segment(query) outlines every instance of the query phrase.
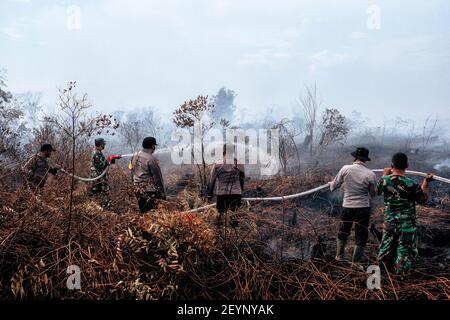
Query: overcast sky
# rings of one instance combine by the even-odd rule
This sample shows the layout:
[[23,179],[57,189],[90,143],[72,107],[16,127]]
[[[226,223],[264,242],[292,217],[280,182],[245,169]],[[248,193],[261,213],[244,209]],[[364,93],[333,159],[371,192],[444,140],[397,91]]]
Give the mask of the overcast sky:
[[[347,0],[334,1],[306,0],[99,0],[79,1],[21,0],[0,0],[0,67],[8,69],[8,89],[15,92],[38,91],[43,92],[43,102],[50,107],[55,105],[57,89],[70,80],[78,80],[80,91],[86,92],[98,110],[155,106],[163,115],[168,115],[185,100],[200,94],[215,94],[222,85],[236,91],[239,111],[244,118],[255,117],[268,108],[277,108],[278,115],[291,115],[297,96],[304,86],[316,83],[325,107],[334,106],[349,116],[354,109],[377,121],[387,117],[403,116],[423,118],[431,113],[450,118],[450,0],[385,1]],[[377,7],[381,11],[378,20]]]

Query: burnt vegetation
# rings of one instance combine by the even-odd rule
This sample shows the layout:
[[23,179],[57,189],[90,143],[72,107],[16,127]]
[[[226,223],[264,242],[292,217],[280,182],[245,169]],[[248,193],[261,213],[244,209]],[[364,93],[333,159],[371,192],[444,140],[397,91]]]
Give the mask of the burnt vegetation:
[[[235,214],[240,226],[232,228],[227,217],[220,228],[215,225],[215,208],[196,213],[187,213],[188,209],[200,207],[209,169],[204,161],[195,165],[170,166],[169,161],[162,163],[169,197],[160,203],[157,212],[145,215],[139,214],[126,161],[121,162],[110,169],[111,207],[105,210],[89,194],[89,185],[62,174],[49,178],[43,192],[39,194],[24,187],[21,166],[42,142],[52,143],[58,151],[53,155],[51,161],[80,176],[88,176],[93,138],[101,134],[108,140],[107,151],[121,153],[137,151],[140,140],[147,135],[159,136],[162,147],[170,146],[170,122],[163,122],[152,108],[143,108],[140,114],[115,113],[93,114],[87,95],[78,95],[74,81],[60,91],[59,113],[47,114],[41,108],[39,121],[35,124],[28,120],[27,113],[36,107],[36,101],[20,99],[6,88],[6,72],[1,72],[0,82],[0,299],[347,299],[448,299],[450,295],[449,263],[450,255],[449,186],[437,183],[432,186],[430,201],[417,212],[420,229],[419,260],[413,271],[405,276],[397,276],[382,270],[381,290],[368,290],[366,271],[352,267],[350,263],[333,261],[341,195],[337,193],[321,192],[309,197],[279,202],[246,203]],[[347,118],[335,107],[323,108],[316,86],[301,94],[294,119],[278,119],[269,113],[261,123],[242,122],[236,125],[232,116],[236,109],[234,92],[223,87],[214,97],[200,96],[184,103],[174,112],[173,125],[192,129],[195,119],[207,112],[211,120],[205,130],[214,126],[244,128],[260,127],[280,129],[280,172],[270,178],[248,174],[244,196],[278,196],[304,191],[326,183],[341,166],[352,160],[348,155],[355,145],[364,144],[375,154],[371,167],[381,168],[389,164],[388,158],[395,151],[406,151],[411,157],[411,165],[415,170],[432,171],[448,178],[448,145],[439,123],[432,116],[422,124],[413,125],[409,120],[395,119],[381,127],[372,127],[359,113]],[[81,290],[68,290],[66,268],[75,264],[81,269]],[[365,266],[376,264],[378,240],[372,236],[366,249]],[[382,210],[379,198],[371,221],[381,230]]]

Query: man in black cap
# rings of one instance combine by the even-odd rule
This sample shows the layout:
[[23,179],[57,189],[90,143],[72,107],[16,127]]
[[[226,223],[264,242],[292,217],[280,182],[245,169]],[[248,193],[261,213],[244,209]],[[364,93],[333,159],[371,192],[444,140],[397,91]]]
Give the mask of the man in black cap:
[[131,161],[132,178],[136,190],[135,191],[139,207],[141,213],[146,213],[156,207],[156,199],[166,199],[163,179],[159,164],[159,161],[154,155],[157,144],[155,137],[146,137],[143,141],[142,145],[143,149],[134,155]]
[[355,232],[356,244],[353,253],[352,262],[357,263],[361,260],[368,237],[368,226],[370,221],[371,207],[371,196],[376,195],[376,191],[377,179],[375,173],[366,166],[366,163],[371,160],[369,157],[369,149],[361,147],[351,153],[355,162],[351,165],[347,165],[342,168],[332,182],[329,183],[331,191],[332,191],[342,186],[344,194],[343,208],[337,243],[337,249],[336,260],[338,261],[343,259],[346,242],[351,231],[354,222],[355,224]]
[[234,228],[239,224],[235,217],[235,214],[237,210],[241,205],[242,194],[244,190],[245,170],[243,164],[238,164],[237,160],[234,156],[234,146],[230,144],[225,144],[223,147],[223,160],[216,163],[212,168],[207,190],[207,197],[210,201],[215,193],[217,195],[216,206],[219,215],[217,220],[217,224],[220,224],[220,218],[224,216],[229,209],[233,213],[231,223]]
[[27,180],[30,186],[39,189],[43,188],[46,182],[47,177],[49,172],[54,175],[58,172],[58,168],[49,165],[48,160],[53,152],[56,151],[51,144],[46,143],[41,146],[40,152],[32,156],[25,164],[22,169],[26,175]]

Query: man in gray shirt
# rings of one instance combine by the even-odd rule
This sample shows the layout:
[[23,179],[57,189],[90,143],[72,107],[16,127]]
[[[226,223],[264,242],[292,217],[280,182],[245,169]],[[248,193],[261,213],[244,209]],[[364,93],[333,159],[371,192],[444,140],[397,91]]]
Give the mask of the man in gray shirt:
[[[212,199],[214,192],[217,196],[216,206],[219,216],[217,223],[220,224],[220,217],[227,213],[228,210],[235,212],[241,205],[242,194],[244,189],[245,172],[243,164],[238,164],[237,160],[234,156],[234,147],[231,145],[224,145],[223,154],[223,161],[216,163],[212,169],[207,191],[207,195],[208,199]],[[238,223],[233,214],[231,224],[234,228]]]
[[155,137],[146,137],[142,142],[143,149],[133,156],[131,163],[132,176],[139,207],[141,213],[146,213],[151,210],[156,208],[156,203],[158,199],[166,199],[163,179],[160,168],[158,159],[154,155],[155,149],[157,145]]
[[343,207],[342,215],[338,235],[336,261],[342,260],[344,255],[345,245],[354,223],[355,223],[355,235],[356,243],[353,254],[352,262],[356,263],[361,260],[368,237],[368,229],[371,211],[371,196],[376,195],[376,189],[377,181],[375,173],[366,166],[366,162],[371,160],[369,157],[369,150],[365,148],[358,148],[351,154],[355,160],[353,164],[344,166],[339,172],[332,182],[329,183],[332,191],[342,186],[344,194]]

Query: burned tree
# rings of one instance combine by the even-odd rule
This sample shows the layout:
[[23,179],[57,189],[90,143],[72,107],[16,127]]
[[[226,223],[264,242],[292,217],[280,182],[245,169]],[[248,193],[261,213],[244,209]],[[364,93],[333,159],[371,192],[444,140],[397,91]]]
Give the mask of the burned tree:
[[[234,91],[229,89],[223,86],[213,98],[215,107],[214,110],[216,121],[221,123],[220,124],[224,127],[228,127],[233,120],[234,116],[234,112],[236,111],[236,106],[234,102],[237,95]],[[225,126],[222,123],[228,124]]]
[[301,133],[295,126],[294,122],[287,119],[284,119],[271,128],[278,129],[280,134],[279,149],[279,158],[281,167],[281,171],[282,175],[287,175],[289,171],[288,168],[290,164],[292,165],[291,160],[294,159],[296,163],[297,171],[298,173],[300,170],[300,153],[295,142],[295,138]]
[[321,150],[325,149],[329,146],[335,143],[342,141],[348,135],[349,131],[349,127],[346,118],[336,109],[326,109],[322,115],[322,124],[321,122],[322,130],[321,137],[319,142],[319,146]]
[[160,137],[159,132],[161,131],[162,127],[160,120],[157,116],[152,108],[145,108],[142,112],[136,113],[130,113],[126,115],[126,119],[121,123],[120,130],[120,135],[124,141],[126,146],[129,150],[133,152],[137,150],[141,143],[143,138],[149,135],[157,138],[158,141],[160,141],[162,137]]
[[78,140],[84,137],[90,137],[95,134],[101,134],[103,129],[106,129],[106,134],[110,133],[110,128],[113,130],[118,128],[119,124],[112,120],[112,115],[100,115],[96,117],[92,117],[85,111],[91,107],[91,105],[87,98],[87,94],[83,94],[81,97],[75,92],[76,82],[72,81],[68,83],[67,88],[59,90],[59,106],[62,114],[48,119],[51,123],[57,126],[68,140],[70,147],[70,170],[72,174],[71,178],[68,221],[68,226],[66,232],[66,241],[69,241],[71,228],[75,182],[76,164],[77,144]]
[[437,114],[433,119],[432,115],[431,115],[426,118],[426,119],[423,126],[422,133],[422,150],[424,151],[435,138],[435,133],[438,121],[438,119]]
[[313,88],[306,87],[306,92],[304,96],[300,96],[297,103],[302,110],[304,115],[305,122],[306,136],[303,143],[304,150],[309,150],[310,155],[312,156],[314,151],[314,145],[315,133],[317,125],[317,114],[320,107],[322,103],[317,94],[317,88],[315,84]]
[[173,123],[180,128],[186,128],[190,130],[191,134],[195,134],[194,133],[194,126],[198,125],[199,132],[195,132],[199,136],[201,147],[200,154],[201,152],[201,164],[198,163],[198,159],[195,159],[194,154],[194,148],[191,148],[192,156],[197,166],[200,177],[201,193],[206,195],[207,179],[207,169],[204,152],[205,152],[204,141],[205,134],[213,127],[215,123],[212,119],[206,123],[203,122],[203,118],[211,114],[214,110],[215,105],[210,100],[207,96],[200,95],[196,99],[185,101],[178,109],[174,111]]

